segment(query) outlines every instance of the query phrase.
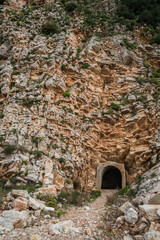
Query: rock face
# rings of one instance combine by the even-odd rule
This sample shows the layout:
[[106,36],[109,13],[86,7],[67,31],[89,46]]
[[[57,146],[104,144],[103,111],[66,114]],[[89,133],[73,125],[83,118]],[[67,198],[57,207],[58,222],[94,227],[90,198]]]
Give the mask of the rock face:
[[9,210],[7,211],[3,211],[1,216],[0,217],[0,226],[1,230],[5,229],[5,230],[9,231],[13,229],[15,227],[22,228],[26,226],[27,226],[27,221],[29,218],[29,213],[27,211],[23,211],[19,212],[14,210]]
[[[105,163],[107,160],[125,164],[129,184],[133,181],[137,174],[141,175],[158,161],[159,157],[158,152],[160,148],[158,123],[159,115],[159,94],[158,77],[154,81],[152,77],[153,71],[151,67],[155,65],[155,71],[159,70],[155,63],[155,58],[158,54],[159,48],[144,44],[139,37],[140,34],[135,34],[134,39],[128,32],[126,37],[130,43],[136,41],[136,49],[130,49],[124,43],[124,30],[115,25],[115,36],[99,38],[94,36],[86,40],[86,31],[77,31],[84,28],[84,22],[76,16],[76,23],[71,23],[64,29],[68,15],[60,1],[50,2],[51,8],[46,8],[44,2],[37,3],[37,7],[30,8],[30,2],[27,6],[24,1],[11,1],[4,6],[2,28],[3,38],[0,44],[0,57],[1,61],[0,72],[1,83],[0,88],[0,159],[0,174],[5,180],[9,179],[8,184],[15,182],[19,184],[30,182],[43,182],[42,192],[50,192],[55,194],[65,187],[68,178],[79,183],[79,189],[91,190],[95,185],[96,169],[99,163]],[[46,16],[56,19],[61,30],[50,36],[42,32],[42,25],[47,21]],[[144,54],[151,65],[145,68],[143,61]],[[13,11],[15,5],[17,12]],[[54,5],[55,12],[51,10]],[[39,17],[40,21],[35,20]]]

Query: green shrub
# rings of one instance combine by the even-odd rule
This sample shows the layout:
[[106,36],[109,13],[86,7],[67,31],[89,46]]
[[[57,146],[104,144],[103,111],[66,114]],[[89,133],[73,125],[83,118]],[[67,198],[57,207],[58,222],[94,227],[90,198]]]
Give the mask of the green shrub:
[[59,163],[65,163],[65,159],[62,157],[58,159]]
[[33,99],[28,100],[30,99],[22,99],[24,107],[25,106],[30,107],[36,102],[37,102],[37,100]]
[[112,102],[111,104],[111,108],[117,111],[119,110],[120,106],[119,104]]
[[66,68],[64,64],[62,64],[61,69],[63,72],[64,70],[65,72]]
[[157,70],[157,72],[153,72],[152,75],[152,76],[156,78],[160,78],[160,74]]
[[139,101],[143,102],[147,100],[147,96],[145,95],[140,95],[137,99],[137,101]]
[[156,79],[155,77],[151,77],[151,82],[157,85],[158,86],[160,86],[160,80]]
[[69,97],[70,96],[70,92],[68,91],[64,91],[66,92],[63,92],[62,96],[63,94],[63,97]]
[[135,197],[136,194],[135,190],[131,189],[130,185],[127,185],[126,187],[119,190],[118,195],[131,197]]
[[75,189],[79,189],[81,185],[80,184],[79,180],[74,180],[73,183],[73,188]]
[[6,155],[10,155],[18,148],[14,145],[9,145],[4,148],[4,152]]
[[124,105],[122,106],[129,104],[129,102],[128,98],[124,98],[121,103],[121,105]]
[[37,159],[41,158],[42,154],[42,151],[37,150],[33,152],[35,153],[34,154]]
[[36,147],[38,148],[38,141],[39,143],[38,139],[39,141],[38,137],[33,137],[32,140],[32,142],[34,142]]
[[66,182],[67,184],[71,185],[72,184],[72,180],[71,179],[67,179]]
[[145,81],[142,77],[137,77],[136,80],[141,86]]
[[111,107],[107,112],[107,114],[114,114],[114,111]]
[[72,191],[71,195],[68,200],[69,203],[75,205],[81,205],[82,203],[82,197],[80,193],[81,192],[79,192],[75,190],[73,191]]
[[138,175],[137,175],[135,179],[135,183],[140,183],[142,179],[142,176]]
[[2,119],[4,117],[4,113],[0,113],[0,118]]
[[47,22],[42,25],[42,30],[41,30],[43,34],[49,35],[52,34],[59,33],[60,31],[58,27],[54,21],[55,20],[48,20]]
[[92,190],[90,193],[91,198],[96,199],[101,196],[101,191],[96,190]]
[[155,36],[151,39],[151,43],[160,44],[160,34],[159,34]]
[[150,25],[151,25],[154,27],[158,26],[160,22],[160,5],[159,1],[155,0],[156,1],[146,0],[140,0],[142,1],[136,0],[121,0],[119,6],[118,10],[118,14],[120,17],[124,17],[126,19],[135,19],[139,22],[143,24],[144,23]]
[[150,66],[148,62],[146,61],[143,63],[144,67],[149,68]]
[[130,42],[126,39],[124,39],[124,42],[127,48],[127,49],[132,50],[136,48],[136,43],[132,43]]
[[65,6],[65,10],[68,12],[73,12],[77,7],[78,6],[74,3],[70,2],[68,3],[66,3]]
[[89,15],[84,19],[84,23],[86,26],[95,27],[96,24],[95,17],[94,15]]
[[90,65],[87,63],[83,63],[82,67],[83,69],[87,69]]

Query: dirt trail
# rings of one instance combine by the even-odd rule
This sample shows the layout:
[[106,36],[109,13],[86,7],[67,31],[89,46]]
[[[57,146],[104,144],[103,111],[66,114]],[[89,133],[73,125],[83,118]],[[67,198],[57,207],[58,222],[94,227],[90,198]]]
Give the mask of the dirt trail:
[[108,197],[113,195],[117,190],[102,190],[101,193],[101,197],[97,198],[93,203],[88,204],[88,206],[82,207],[74,207],[69,210],[63,217],[62,220],[72,220],[77,228],[79,228],[83,233],[87,233],[88,236],[93,236],[91,237],[97,236],[97,234],[99,230],[98,226],[102,225],[101,224],[101,218],[105,210],[105,205],[107,198]]
[[51,225],[57,223],[54,219],[43,216],[45,217],[39,220],[35,219],[35,223],[31,226],[23,229],[17,228],[5,235],[0,236],[0,240],[14,240],[12,239],[21,240],[87,240],[85,239],[92,240],[107,240],[111,239],[108,235],[105,239],[101,237],[101,231],[99,227],[97,227],[101,225],[101,218],[104,212],[105,212],[105,208],[104,204],[106,203],[107,197],[112,196],[117,190],[102,190],[101,197],[97,198],[94,202],[90,203],[86,206],[82,207],[71,207],[64,216],[62,216],[59,222],[70,220],[74,221],[74,226],[72,230],[66,233],[62,232],[62,233],[57,235],[50,233],[49,229]]

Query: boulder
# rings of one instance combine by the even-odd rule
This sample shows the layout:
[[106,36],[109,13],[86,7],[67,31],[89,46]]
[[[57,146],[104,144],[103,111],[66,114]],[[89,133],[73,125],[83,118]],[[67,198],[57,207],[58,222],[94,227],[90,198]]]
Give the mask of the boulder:
[[45,207],[45,205],[43,203],[39,202],[33,198],[31,196],[29,199],[29,207],[35,210],[42,209],[46,208]]
[[132,204],[129,202],[125,202],[119,209],[122,213],[126,214],[129,209],[129,208],[133,208]]
[[135,237],[134,235],[134,240],[144,240],[143,236],[141,235],[136,235]]
[[28,200],[24,198],[17,198],[16,200],[15,198],[14,205],[14,209],[18,211],[25,210],[27,209],[28,204]]
[[18,197],[27,198],[28,200],[29,196],[29,195],[27,191],[25,190],[21,190],[13,189],[12,192],[12,196],[16,198]]
[[2,44],[0,47],[0,60],[3,59],[7,59],[8,55],[8,49],[6,45]]
[[125,236],[124,236],[123,240],[133,240],[133,238],[129,235]]
[[160,205],[160,193],[157,193],[155,196],[150,199],[148,203],[151,205],[153,204],[154,205]]
[[71,231],[74,226],[74,224],[72,220],[70,220],[66,221],[60,222],[50,226],[49,231],[54,233],[55,234],[59,234],[63,232],[63,233],[67,233],[67,232]]
[[52,207],[47,207],[45,206],[43,210],[45,211],[54,212],[56,210]]
[[135,224],[138,220],[138,215],[135,209],[131,208],[129,208],[129,209],[125,214],[125,219],[128,223]]
[[154,222],[155,220],[159,220],[160,218],[158,214],[157,215],[157,210],[158,210],[160,209],[160,205],[139,205],[140,213],[142,215],[146,214],[146,215],[149,220]]
[[144,238],[146,240],[159,240],[160,238],[160,232],[158,231],[151,231],[153,232],[149,232],[145,233]]
[[14,210],[6,210],[8,211],[3,211],[0,218],[0,226],[4,228],[6,231],[10,231],[14,228],[22,228],[27,226],[27,221],[29,217],[29,213],[27,211],[23,211],[19,212]]
[[160,207],[157,211],[157,214],[160,218]]

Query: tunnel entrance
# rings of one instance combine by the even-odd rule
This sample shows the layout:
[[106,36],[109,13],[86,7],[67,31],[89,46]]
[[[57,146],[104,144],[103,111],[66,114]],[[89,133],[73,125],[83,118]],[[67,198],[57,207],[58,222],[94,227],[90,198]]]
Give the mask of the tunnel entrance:
[[115,167],[110,166],[104,169],[104,173],[102,177],[102,182],[101,189],[117,189],[122,188],[122,176],[120,170]]
[[110,189],[123,188],[126,186],[126,182],[127,172],[126,172],[124,164],[119,163],[111,161],[108,161],[104,163],[99,163],[97,167],[96,176],[95,182],[98,189]]

